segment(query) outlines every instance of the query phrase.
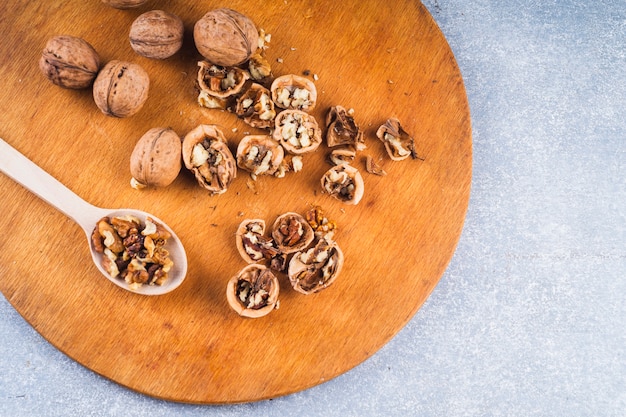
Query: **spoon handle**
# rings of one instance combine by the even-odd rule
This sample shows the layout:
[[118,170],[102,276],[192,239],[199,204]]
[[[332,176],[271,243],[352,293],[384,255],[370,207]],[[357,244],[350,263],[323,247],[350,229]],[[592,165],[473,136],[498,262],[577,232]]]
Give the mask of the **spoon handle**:
[[56,179],[0,138],[0,170],[8,176],[75,221],[89,234],[101,212],[107,212],[88,203],[77,195]]

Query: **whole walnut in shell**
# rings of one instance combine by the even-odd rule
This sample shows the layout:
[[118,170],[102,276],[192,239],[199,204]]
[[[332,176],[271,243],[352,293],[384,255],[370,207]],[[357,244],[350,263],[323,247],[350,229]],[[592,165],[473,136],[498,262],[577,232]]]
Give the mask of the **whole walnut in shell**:
[[199,53],[212,63],[223,66],[236,66],[248,61],[258,47],[258,30],[250,18],[234,10],[226,8],[218,8],[210,11],[194,24],[194,41]]
[[138,7],[146,3],[149,0],[102,0],[102,2],[112,7],[119,9],[127,9],[131,8]]
[[132,23],[129,35],[130,44],[133,50],[140,55],[148,58],[159,59],[164,59],[173,55],[181,48],[183,41],[184,26],[182,20],[176,15],[160,10],[153,10],[142,14]]
[[93,86],[93,94],[94,100],[99,109],[107,115],[121,118],[131,116],[138,112],[143,106],[147,99],[150,81],[148,75],[144,69],[137,64],[117,60],[113,60],[106,64],[97,76]]
[[146,186],[163,187],[170,185],[177,177],[181,169],[182,164],[181,153],[181,138],[170,128],[159,127],[150,129],[139,139],[131,155],[130,162],[130,169],[132,177],[131,184],[133,187],[138,189]]
[[63,88],[76,89],[88,88],[93,82],[97,74],[100,67],[100,59],[94,48],[87,42],[81,38],[67,35],[60,35],[49,39],[46,44],[39,62],[39,66],[41,70],[51,82]]

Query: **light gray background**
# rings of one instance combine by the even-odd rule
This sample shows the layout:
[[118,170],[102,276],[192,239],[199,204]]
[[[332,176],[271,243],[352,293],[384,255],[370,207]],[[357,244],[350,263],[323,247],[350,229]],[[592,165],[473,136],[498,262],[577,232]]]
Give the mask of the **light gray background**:
[[169,403],[136,394],[85,369],[49,345],[0,296],[0,416],[234,416],[239,415],[296,416],[407,416],[504,416],[623,416],[626,412],[626,204],[626,1],[578,0],[441,0],[424,2],[448,39],[463,74],[471,108],[474,146],[474,171],[471,200],[464,231],[452,262],[435,291],[411,322],[385,347],[362,365],[323,385],[293,395],[259,403],[229,406],[199,406]]

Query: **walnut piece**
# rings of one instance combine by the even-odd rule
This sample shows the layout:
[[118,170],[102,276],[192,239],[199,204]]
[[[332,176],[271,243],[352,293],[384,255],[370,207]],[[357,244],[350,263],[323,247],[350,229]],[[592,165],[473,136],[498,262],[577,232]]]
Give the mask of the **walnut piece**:
[[245,83],[249,78],[248,73],[240,68],[236,67],[225,67],[213,64],[207,61],[198,61],[198,72],[197,81],[200,92],[210,96],[225,99],[240,93]]
[[372,174],[380,176],[386,176],[387,174],[385,170],[375,162],[373,158],[369,155],[367,155],[365,159],[365,161],[366,171]]
[[351,146],[356,151],[363,150],[365,146],[363,133],[355,121],[350,111],[341,106],[335,106],[330,108],[326,118],[326,123],[327,129],[326,138],[328,147],[345,146]]
[[241,316],[251,318],[258,318],[266,315],[278,307],[278,297],[280,288],[278,279],[266,266],[258,264],[251,264],[245,267],[229,280],[226,293],[228,302],[231,308]]
[[278,141],[288,152],[297,155],[315,151],[319,147],[322,142],[322,134],[317,122],[313,116],[305,112],[297,110],[283,110],[276,118],[274,123],[275,127],[273,134],[274,139]]
[[327,234],[318,239],[312,248],[295,253],[289,262],[288,271],[288,276],[291,284],[294,289],[299,292],[307,295],[318,292],[328,287],[336,280],[340,273],[344,263],[344,257],[343,253],[335,241],[331,239]]
[[272,76],[272,72],[270,63],[266,58],[261,48],[259,48],[250,58],[248,62],[248,70],[253,80],[261,82],[264,81]]
[[133,21],[129,34],[130,45],[135,52],[145,57],[155,59],[165,59],[175,54],[182,48],[184,28],[182,20],[177,15],[160,10],[152,10],[142,14]]
[[166,128],[161,127],[151,129],[142,136],[137,143],[130,157],[130,170],[133,180],[130,184],[135,184],[134,188],[142,188],[146,186],[164,187],[170,185],[177,177],[181,169],[181,138],[170,128]]
[[193,35],[196,47],[202,56],[212,63],[223,66],[237,66],[249,60],[258,47],[258,30],[250,18],[234,10],[226,8],[218,8],[208,12],[199,20],[195,23]]
[[228,146],[223,132],[216,125],[199,125],[185,136],[182,146],[182,151],[183,161],[187,169],[193,172],[199,185],[207,190],[213,195],[225,193],[236,176],[236,162]]
[[299,110],[309,112],[313,110],[317,102],[317,91],[314,83],[308,79],[298,75],[292,74],[288,74],[276,78],[272,83],[271,88],[272,99],[277,106],[284,109]]
[[415,148],[414,140],[407,132],[403,130],[398,119],[390,118],[382,125],[378,129],[376,133],[377,137],[382,141],[390,158],[395,161],[400,161],[406,159],[410,156],[414,159],[418,158]]
[[250,126],[263,129],[271,127],[274,122],[276,114],[274,104],[271,99],[269,90],[257,83],[253,83],[237,100],[236,104],[235,113],[241,118]]
[[147,100],[150,82],[149,77],[145,70],[137,64],[118,60],[114,60],[107,63],[95,79],[93,87],[93,94],[94,100],[99,109],[106,115],[120,118],[132,116],[138,112]]
[[333,149],[328,157],[329,162],[333,165],[340,165],[345,163],[348,164],[352,163],[355,159],[356,155],[356,150],[351,146],[348,145],[344,146],[340,146]]
[[265,236],[265,221],[261,219],[246,219],[241,222],[236,233],[236,245],[239,252],[243,259],[249,263],[257,263],[273,259],[280,254],[280,250],[276,246],[272,238]]
[[271,136],[259,135],[249,135],[242,138],[237,148],[237,165],[241,168],[252,173],[255,178],[258,175],[272,175],[277,171],[281,164],[284,156],[284,149]]
[[336,222],[327,218],[324,213],[320,206],[315,206],[305,213],[305,217],[307,221],[313,230],[316,236],[333,236],[337,228]]
[[92,233],[91,240],[95,250],[104,255],[102,265],[112,278],[124,279],[131,289],[136,289],[143,285],[162,285],[168,277],[168,273],[174,265],[165,246],[171,235],[164,227],[149,217],[143,223],[135,216],[112,217],[105,217],[98,221]]
[[357,168],[347,164],[343,164],[332,167],[328,170],[321,179],[322,190],[335,198],[347,204],[355,205],[359,203],[364,193],[364,183],[361,175]]
[[65,35],[61,35],[49,39],[44,48],[39,62],[39,66],[44,75],[54,84],[64,88],[73,89],[81,89],[89,87],[93,82],[96,77],[100,67],[100,60],[99,56],[93,47],[83,39],[77,37]]
[[278,217],[275,221],[272,228],[272,236],[276,245],[282,253],[287,254],[295,252],[304,249],[313,241],[314,237],[313,230],[306,220],[300,214],[293,212],[287,212]]

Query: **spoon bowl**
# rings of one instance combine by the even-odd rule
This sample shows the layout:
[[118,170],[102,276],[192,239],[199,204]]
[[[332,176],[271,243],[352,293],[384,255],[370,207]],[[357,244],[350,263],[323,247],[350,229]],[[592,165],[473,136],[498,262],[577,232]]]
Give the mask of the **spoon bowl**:
[[[172,291],[181,285],[186,276],[188,266],[186,253],[181,241],[172,229],[164,222],[157,217],[144,211],[133,209],[108,209],[97,207],[88,203],[19,152],[2,139],[0,139],[0,171],[1,171],[76,222],[83,230],[87,238],[91,255],[95,265],[104,276],[116,285],[131,292],[144,295],[161,295]],[[171,235],[164,248],[169,252],[173,265],[169,272],[168,277],[162,285],[144,285],[134,288],[120,278],[113,278],[103,267],[103,254],[96,251],[91,238],[93,231],[99,220],[105,217],[114,217],[132,215],[144,223],[148,217],[163,226]]]
[[[90,224],[90,229],[81,225],[89,241],[89,247],[93,261],[102,274],[106,276],[109,280],[118,286],[132,292],[144,295],[161,295],[170,292],[182,284],[187,272],[187,259],[185,251],[178,237],[172,229],[164,222],[157,217],[147,212],[135,209],[102,209],[95,207],[98,211],[94,211],[94,219]],[[163,226],[171,235],[164,247],[170,253],[170,258],[173,262],[172,268],[168,274],[168,277],[162,285],[142,285],[137,288],[133,288],[121,278],[112,278],[103,266],[103,254],[96,251],[91,239],[91,235],[98,221],[104,217],[123,217],[129,215],[135,217],[145,224],[146,219],[149,218]],[[95,215],[99,213],[99,217]]]

